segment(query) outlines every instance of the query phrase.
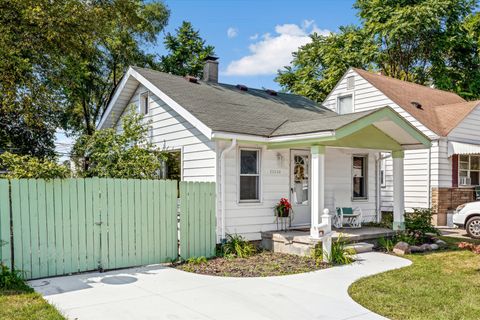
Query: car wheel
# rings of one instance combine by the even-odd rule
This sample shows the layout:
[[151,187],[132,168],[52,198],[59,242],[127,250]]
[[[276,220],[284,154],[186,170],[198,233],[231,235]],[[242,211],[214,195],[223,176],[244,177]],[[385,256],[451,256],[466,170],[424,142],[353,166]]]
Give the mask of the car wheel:
[[469,236],[476,239],[480,239],[480,217],[474,217],[470,219],[469,219],[466,225],[466,230]]

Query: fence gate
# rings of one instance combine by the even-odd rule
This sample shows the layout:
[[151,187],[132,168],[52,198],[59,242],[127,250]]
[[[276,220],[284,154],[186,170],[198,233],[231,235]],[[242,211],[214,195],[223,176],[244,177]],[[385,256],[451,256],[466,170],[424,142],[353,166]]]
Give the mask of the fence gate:
[[[23,271],[27,279],[38,278],[99,269],[111,269],[165,262],[177,258],[178,251],[177,234],[177,182],[166,180],[92,179],[61,179],[48,180],[22,179],[10,181],[10,203],[8,195],[8,180],[0,180],[0,239],[8,243],[0,248],[0,258],[6,265],[10,265],[12,255],[15,268]],[[10,221],[12,225],[13,243],[10,243]],[[13,256],[9,251],[13,247]]]
[[216,195],[215,183],[201,182],[180,182],[180,197],[181,201],[180,212],[180,256],[184,259],[203,256],[210,257],[215,255],[216,237],[216,214],[215,193]]

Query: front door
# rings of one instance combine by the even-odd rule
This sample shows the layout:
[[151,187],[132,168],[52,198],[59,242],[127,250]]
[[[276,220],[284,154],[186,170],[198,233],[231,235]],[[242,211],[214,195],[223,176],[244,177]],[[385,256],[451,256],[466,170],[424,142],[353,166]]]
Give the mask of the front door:
[[290,199],[292,204],[293,212],[292,226],[303,226],[310,225],[311,218],[310,209],[310,152],[302,150],[291,150],[291,162],[290,169],[291,173],[290,182],[291,186],[290,191]]

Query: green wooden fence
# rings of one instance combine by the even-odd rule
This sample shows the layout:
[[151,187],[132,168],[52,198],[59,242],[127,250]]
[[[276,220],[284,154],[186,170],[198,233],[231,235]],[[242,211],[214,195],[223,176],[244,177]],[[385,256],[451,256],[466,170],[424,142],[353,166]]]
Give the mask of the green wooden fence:
[[180,213],[180,256],[185,259],[202,256],[210,257],[215,255],[216,235],[215,194],[216,192],[214,183],[184,182],[180,182],[180,189],[181,206]]
[[112,269],[166,262],[178,258],[179,252],[178,241],[187,247],[181,257],[186,258],[199,255],[208,256],[214,255],[215,241],[215,192],[213,183],[180,182],[182,210],[179,216],[186,221],[180,224],[186,229],[179,229],[177,211],[177,182],[168,180],[91,179],[55,179],[51,180],[33,179],[20,179],[0,180],[0,237],[6,244],[0,248],[0,261],[7,265],[23,271],[26,278],[31,279],[101,269]]

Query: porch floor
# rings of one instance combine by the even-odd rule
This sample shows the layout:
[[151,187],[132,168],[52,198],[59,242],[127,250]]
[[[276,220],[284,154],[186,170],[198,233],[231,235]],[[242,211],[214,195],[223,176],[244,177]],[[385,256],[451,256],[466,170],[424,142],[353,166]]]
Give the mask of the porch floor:
[[[293,228],[286,231],[270,231],[262,232],[262,247],[275,252],[288,253],[302,255],[309,255],[311,250],[319,241],[310,238],[310,232],[308,228]],[[361,241],[363,242],[374,243],[380,238],[385,237],[390,237],[394,235],[395,231],[386,228],[372,227],[364,227],[356,229],[334,229],[332,237],[333,241],[341,237],[346,241],[350,243],[357,243]]]

